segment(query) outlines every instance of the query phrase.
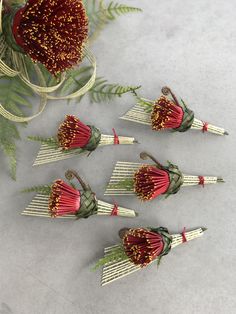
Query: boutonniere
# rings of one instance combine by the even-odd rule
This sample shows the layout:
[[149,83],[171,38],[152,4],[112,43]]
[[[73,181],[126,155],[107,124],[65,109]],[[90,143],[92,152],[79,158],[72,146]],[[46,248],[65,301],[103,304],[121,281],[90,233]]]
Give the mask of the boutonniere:
[[121,243],[104,249],[104,258],[100,259],[94,268],[103,267],[102,274],[102,286],[106,285],[114,281],[122,278],[151,264],[151,263],[155,262],[159,265],[163,257],[169,253],[172,249],[181,244],[192,240],[202,236],[206,228],[200,228],[186,232],[185,227],[182,233],[171,235],[167,229],[162,227],[156,228],[149,227],[145,228],[134,228],[130,229],[126,228],[120,230],[119,234],[121,239]]
[[142,159],[146,159],[150,158],[153,162],[153,164],[149,164],[126,162],[117,162],[111,178],[106,190],[105,195],[136,195],[141,201],[150,201],[161,195],[165,195],[167,197],[178,192],[182,186],[184,187],[189,186],[200,185],[204,187],[206,184],[212,184],[221,183],[225,181],[221,177],[211,176],[193,175],[183,174],[176,165],[169,162],[165,167],[157,161],[154,157],[144,152],[139,155]]
[[[47,217],[71,219],[87,218],[93,215],[118,216],[127,217],[135,217],[136,215],[135,211],[120,206],[116,203],[110,204],[96,199],[96,195],[88,184],[84,182],[80,176],[74,170],[68,170],[65,175],[67,180],[67,182],[62,179],[58,179],[51,184],[29,188],[23,191],[26,192],[36,192],[37,194],[21,214],[26,216]],[[80,186],[80,188],[70,180],[77,179]]]
[[136,143],[136,140],[132,137],[118,136],[114,128],[113,131],[113,135],[108,135],[102,134],[100,130],[94,126],[87,125],[83,123],[80,119],[72,115],[67,115],[63,123],[59,127],[56,137],[47,138],[43,138],[38,136],[34,137],[29,137],[30,140],[38,141],[41,142],[41,147],[33,166],[57,161],[73,157],[83,153],[89,154],[94,151],[100,146],[115,145],[130,145]]
[[137,104],[126,113],[121,119],[139,123],[141,124],[148,125],[155,131],[159,131],[167,129],[180,132],[184,132],[193,129],[216,134],[219,135],[228,135],[228,132],[223,128],[215,126],[207,122],[200,120],[196,118],[194,112],[188,108],[184,101],[176,96],[169,87],[162,87],[162,96],[155,101],[149,100],[142,98],[137,97]]
[[[97,76],[97,66],[96,59],[91,50],[91,44],[108,24],[119,16],[142,11],[141,9],[111,1],[106,2],[98,0],[62,0],[0,0],[0,128],[0,148],[9,159],[12,179],[16,179],[17,149],[15,141],[20,140],[20,125],[25,124],[38,116],[43,112],[50,100],[53,100],[53,106],[59,100],[63,100],[79,102],[86,93],[90,101],[98,103],[110,101],[127,93],[135,91],[140,86],[125,86],[115,83],[109,83],[105,78]],[[35,102],[32,107],[32,98]]]

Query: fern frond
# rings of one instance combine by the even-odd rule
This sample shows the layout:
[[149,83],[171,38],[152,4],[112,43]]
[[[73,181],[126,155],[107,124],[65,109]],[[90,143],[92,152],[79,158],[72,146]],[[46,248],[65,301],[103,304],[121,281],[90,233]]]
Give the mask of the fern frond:
[[112,1],[110,3],[105,11],[106,11],[106,15],[109,20],[113,20],[118,16],[130,13],[142,12],[143,11],[139,8],[133,7],[123,4],[115,3]]
[[44,143],[50,145],[54,145],[52,146],[58,145],[58,143],[57,139],[53,137],[49,138],[45,138],[38,136],[28,136],[27,138],[32,141],[36,141],[42,143],[42,144]]
[[[0,79],[1,86],[0,91],[0,103],[9,111],[19,116],[23,116],[24,114],[22,110],[23,107],[31,107],[31,104],[27,98],[34,95],[31,89],[17,77],[13,77],[1,76]],[[0,116],[0,148],[9,159],[11,175],[14,180],[16,177],[16,147],[15,142],[20,139],[19,131],[16,124]],[[24,123],[20,125],[25,125]]]
[[133,191],[134,187],[134,180],[132,179],[128,179],[127,177],[127,179],[119,181],[120,182],[114,183],[110,183],[107,188],[112,189],[125,189],[127,191]]
[[122,245],[115,247],[110,253],[106,255],[98,261],[94,267],[91,269],[94,271],[101,267],[102,267],[106,264],[110,262],[119,260],[123,260],[127,259],[127,255],[125,254],[124,249]]
[[[123,86],[119,84],[111,84],[107,82],[107,80],[101,77],[97,77],[95,82],[92,88],[87,93],[91,101],[96,103],[110,101],[116,97],[120,97],[125,94],[130,92],[134,92],[141,87],[139,86]],[[91,75],[91,66],[85,66],[78,69],[73,69],[68,72],[68,79],[63,86],[61,90],[63,94],[73,93],[84,85],[89,79]],[[82,99],[81,97],[76,100],[80,101]]]
[[143,11],[139,8],[134,7],[123,4],[120,4],[113,1],[110,2],[106,5],[103,0],[92,0],[94,1],[89,0],[85,0],[84,2],[89,20],[90,32],[90,40],[96,38],[106,25],[107,24],[111,21],[122,15],[130,13],[140,12]]
[[153,101],[145,100],[147,99],[137,97],[137,103],[142,106],[145,112],[150,113],[153,111],[153,107],[154,103]]
[[29,188],[24,189],[20,192],[25,193],[29,193],[34,192],[43,194],[48,195],[51,193],[51,186],[49,185],[42,185],[40,186],[36,186]]
[[117,84],[111,84],[107,82],[107,80],[98,77],[96,80],[94,85],[89,92],[89,96],[92,102],[97,102],[95,103],[109,101],[116,97],[120,97],[124,94],[134,91],[140,88],[140,86],[124,86]]

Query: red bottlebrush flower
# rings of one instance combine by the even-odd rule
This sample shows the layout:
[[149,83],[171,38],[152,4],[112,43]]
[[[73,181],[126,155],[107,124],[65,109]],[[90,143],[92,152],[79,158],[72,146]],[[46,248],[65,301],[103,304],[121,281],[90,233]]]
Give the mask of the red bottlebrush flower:
[[170,180],[168,172],[164,170],[158,168],[154,166],[143,166],[135,173],[134,182],[134,187],[135,191],[140,199],[144,201],[149,200],[151,200],[164,193],[168,190],[170,184]]
[[180,127],[182,123],[184,115],[183,109],[165,96],[162,96],[155,102],[151,116],[152,128],[154,130],[160,130],[169,128],[170,129],[174,129]]
[[143,267],[147,265],[154,260],[160,255],[162,254],[164,247],[164,242],[162,236],[158,233],[149,230],[147,229],[139,228],[137,229],[130,229],[125,235],[123,239],[123,246],[126,254],[134,264],[139,265]]
[[68,215],[66,214],[71,214],[76,215],[80,208],[81,201],[81,197],[80,191],[77,190],[73,188],[67,184],[62,180],[56,180],[52,186],[51,190],[51,194],[49,200],[49,212],[50,210],[52,216],[54,217]]
[[90,127],[82,123],[79,119],[72,115],[68,115],[65,120],[61,125],[59,128],[58,133],[58,140],[61,147],[66,150],[76,148],[82,148],[86,146],[89,142],[92,134],[92,131]]
[[88,36],[88,21],[85,9],[81,0],[28,0],[25,6],[17,11],[14,17],[12,29],[16,43],[35,61],[43,64],[47,68],[49,72],[55,75],[69,68],[78,63],[82,60],[82,48]]

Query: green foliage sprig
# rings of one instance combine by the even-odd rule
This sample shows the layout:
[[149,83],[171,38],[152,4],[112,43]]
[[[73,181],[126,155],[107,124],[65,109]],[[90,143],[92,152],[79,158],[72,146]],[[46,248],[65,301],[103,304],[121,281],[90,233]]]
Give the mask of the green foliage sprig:
[[[106,4],[101,0],[84,0],[90,26],[90,42],[95,39],[102,29],[111,21],[124,14],[136,12],[140,12],[141,9],[112,1]],[[0,77],[0,103],[9,111],[19,116],[24,116],[23,108],[31,107],[30,98],[35,96],[34,92],[18,77],[8,77],[4,75]],[[17,123],[11,122],[0,115],[0,148],[9,159],[11,178],[16,179],[16,141],[20,139],[20,136]],[[98,77],[93,87],[87,94],[92,102],[110,101],[115,97],[120,97],[124,94],[137,90],[140,86],[123,86],[119,84],[110,84],[104,78]],[[77,91],[80,87],[84,86],[91,76],[91,67],[84,66],[68,71],[70,77],[62,87],[60,92],[64,95],[73,91]],[[56,78],[51,76],[43,67],[39,65],[46,81],[49,86],[56,84]],[[56,144],[53,139],[33,138],[30,139],[53,145]],[[9,54],[4,57],[4,62],[10,66],[13,63]],[[29,74],[32,75],[31,68],[33,69],[33,64],[31,60],[26,58],[25,62],[29,65]],[[77,101],[81,101],[80,97]],[[22,123],[19,125],[27,125]]]
[[89,20],[90,32],[90,41],[95,39],[109,22],[114,20],[118,17],[122,15],[130,13],[140,12],[143,11],[139,8],[134,7],[123,4],[115,3],[117,2],[112,1],[107,4],[105,4],[104,0],[97,0],[99,1],[93,0],[84,0],[84,2]]
[[[25,107],[31,107],[31,103],[29,102],[28,97],[32,97],[34,94],[30,88],[25,84],[17,77],[13,77],[1,76],[0,79],[1,88],[0,89],[0,103],[3,103],[5,108],[15,114],[22,116],[24,115],[22,109]],[[17,124],[6,119],[0,115],[0,147],[9,159],[11,177],[14,179],[16,178],[16,140],[20,140],[20,135],[18,129]]]
[[41,186],[36,186],[29,188],[27,188],[21,191],[23,193],[27,193],[34,192],[43,194],[48,195],[51,193],[51,186],[49,185],[39,185]]
[[108,254],[104,256],[104,257],[100,259],[92,269],[92,270],[96,270],[101,267],[102,267],[106,264],[110,262],[121,260],[129,259],[128,258],[126,254],[125,255],[124,249],[122,245],[121,245],[112,249],[112,251]]

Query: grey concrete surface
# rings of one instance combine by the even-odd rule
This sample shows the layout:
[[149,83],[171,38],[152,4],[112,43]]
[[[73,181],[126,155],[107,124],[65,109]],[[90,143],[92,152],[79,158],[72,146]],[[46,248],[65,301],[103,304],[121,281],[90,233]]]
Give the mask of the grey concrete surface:
[[[142,126],[117,119],[135,103],[130,95],[108,103],[90,104],[86,97],[81,103],[51,102],[43,114],[23,130],[23,139],[18,145],[19,149],[17,181],[13,182],[6,173],[6,161],[1,153],[0,174],[1,207],[0,230],[0,314],[145,314],[154,313],[171,314],[208,313],[212,314],[235,313],[236,264],[235,257],[235,148],[236,118],[235,95],[236,65],[236,22],[235,18],[236,2],[232,0],[200,0],[196,1],[182,0],[151,0],[147,1],[128,0],[124,2],[143,7],[143,13],[123,17],[107,27],[92,49],[97,58],[99,75],[103,75],[111,82],[142,85],[142,96],[152,99],[158,97],[162,86],[167,84],[182,96],[198,117],[224,127],[229,131],[230,137],[221,137],[192,131],[184,134],[156,133]],[[77,169],[92,186],[100,199],[113,201],[103,196],[104,189],[116,160],[138,161],[138,154],[146,149],[163,162],[168,159],[179,165],[182,170],[195,174],[223,175],[227,183],[223,185],[182,189],[176,196],[154,201],[148,204],[142,204],[134,198],[120,197],[117,201],[122,205],[137,209],[141,215],[136,219],[106,218],[94,217],[79,221],[63,221],[21,217],[20,213],[29,202],[33,195],[23,195],[19,192],[22,188],[38,184],[43,184],[62,176],[67,168]],[[203,238],[177,248],[164,258],[158,270],[155,265],[103,288],[99,287],[101,271],[91,272],[90,268],[102,254],[104,246],[111,245],[119,240],[117,234],[120,228],[126,226],[151,226],[167,226],[171,232],[181,231],[184,226],[191,228],[205,226],[208,230]],[[77,158],[36,168],[31,167],[39,146],[26,140],[26,135],[39,135],[50,136],[54,133],[58,124],[67,113],[77,115],[89,123],[93,123],[107,133],[114,127],[125,135],[135,135],[141,144],[131,147],[109,147],[100,149],[88,158]]]

